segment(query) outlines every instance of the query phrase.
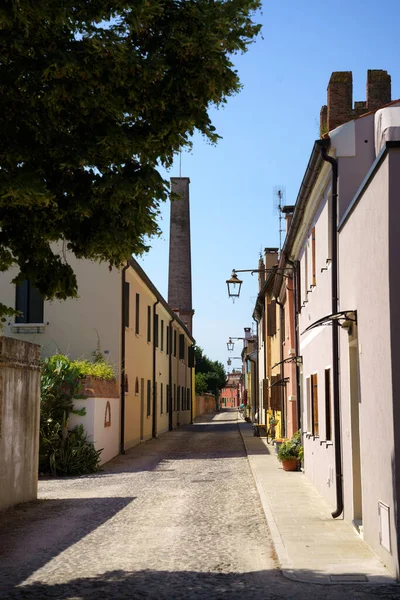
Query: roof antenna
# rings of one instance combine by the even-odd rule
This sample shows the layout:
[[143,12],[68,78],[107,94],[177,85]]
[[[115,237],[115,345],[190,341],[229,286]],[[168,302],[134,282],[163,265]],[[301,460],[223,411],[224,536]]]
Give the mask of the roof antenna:
[[281,252],[282,246],[282,235],[283,231],[282,222],[282,209],[284,205],[285,201],[285,188],[282,186],[275,186],[273,194],[274,197],[273,210],[274,215],[278,215],[279,227],[278,232],[279,230],[279,257]]

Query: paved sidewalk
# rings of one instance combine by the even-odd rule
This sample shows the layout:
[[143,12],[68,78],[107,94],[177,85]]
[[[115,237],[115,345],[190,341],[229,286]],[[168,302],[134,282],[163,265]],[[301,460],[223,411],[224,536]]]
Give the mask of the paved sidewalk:
[[362,541],[351,525],[341,519],[333,519],[328,505],[302,472],[284,472],[276,457],[274,446],[267,444],[265,439],[253,437],[252,426],[240,420],[238,424],[247,452],[249,461],[281,566],[284,575],[294,580],[317,583],[394,583],[394,578],[366,543]]

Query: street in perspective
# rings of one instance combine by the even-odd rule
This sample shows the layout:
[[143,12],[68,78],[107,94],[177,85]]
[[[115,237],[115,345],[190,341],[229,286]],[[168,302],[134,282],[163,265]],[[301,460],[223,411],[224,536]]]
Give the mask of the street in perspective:
[[400,599],[400,288],[397,265],[400,254],[400,105],[399,0],[336,3],[248,0],[8,0],[0,3],[0,600],[157,600]]
[[[305,598],[399,598],[399,591],[389,574],[379,570],[377,558],[371,574],[382,578],[382,584],[364,583],[355,587],[350,580],[345,583],[315,584],[314,577],[323,577],[321,557],[315,552],[304,558],[305,582],[296,581],[296,577],[282,575],[271,533],[248,458],[266,456],[262,441],[251,437],[258,444],[246,451],[242,435],[252,428],[242,420],[238,420],[236,410],[227,410],[198,420],[193,424],[137,447],[110,462],[105,469],[94,475],[63,479],[46,478],[40,481],[39,501],[3,512],[1,516],[1,597],[13,599],[122,598]],[[352,553],[362,572],[363,562],[368,559],[368,548],[361,548]],[[343,544],[353,541],[343,536]],[[285,540],[285,528],[280,533]],[[312,517],[313,505],[308,507]]]

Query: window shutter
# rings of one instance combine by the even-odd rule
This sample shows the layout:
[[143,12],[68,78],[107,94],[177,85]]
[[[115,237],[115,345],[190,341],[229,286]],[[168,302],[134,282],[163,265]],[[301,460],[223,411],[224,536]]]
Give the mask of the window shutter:
[[124,325],[125,327],[129,327],[129,309],[130,289],[130,285],[128,282],[124,282],[124,300],[123,298],[124,306],[123,315]]
[[270,390],[271,396],[270,398],[271,402],[271,406],[270,408],[275,411],[280,411],[281,409],[281,391],[282,389],[280,385],[272,385],[281,379],[281,375],[275,375],[277,376],[272,376],[271,381],[271,386]]
[[195,355],[193,346],[189,346],[188,349],[188,365],[190,368],[194,368],[195,364],[195,359],[194,361]]
[[22,314],[16,317],[15,322],[18,323],[28,323],[28,280],[24,280],[22,283],[16,286],[16,305],[15,303],[16,310],[20,311]]
[[148,306],[147,315],[147,341],[150,342],[151,342],[151,308],[152,307]]
[[29,322],[34,323],[43,323],[44,317],[44,303],[43,298],[39,291],[29,282],[29,311],[28,309],[29,317]]
[[268,304],[267,313],[267,332],[268,336],[274,336],[276,333],[276,304],[275,299]]
[[154,316],[154,343],[157,348],[159,344],[159,317],[156,313]]
[[184,334],[180,334],[179,337],[179,359],[180,359],[184,360],[185,356],[185,341]]
[[140,295],[138,294],[136,294],[136,303],[135,322],[135,333],[138,334],[139,334],[140,326],[139,327],[140,319]]

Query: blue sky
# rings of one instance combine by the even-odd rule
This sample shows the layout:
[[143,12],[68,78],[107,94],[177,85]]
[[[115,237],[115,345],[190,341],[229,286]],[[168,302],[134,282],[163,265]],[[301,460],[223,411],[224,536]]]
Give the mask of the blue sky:
[[[275,186],[284,186],[287,204],[294,204],[314,142],[319,136],[319,114],[321,106],[326,103],[326,88],[332,71],[349,70],[353,72],[353,100],[364,100],[367,69],[386,69],[392,77],[392,99],[400,98],[400,48],[398,33],[400,6],[398,0],[383,0],[378,4],[371,0],[358,1],[340,0],[332,4],[313,0],[281,0],[264,3],[262,15],[257,15],[263,26],[262,35],[246,54],[234,58],[244,90],[230,100],[224,109],[212,112],[214,124],[222,138],[217,146],[211,146],[199,136],[194,139],[193,152],[182,154],[182,176],[190,177],[193,301],[195,311],[193,335],[210,359],[221,361],[225,367],[228,356],[226,342],[229,336],[242,337],[244,327],[252,326],[252,314],[257,293],[257,275],[243,274],[242,296],[234,304],[228,297],[225,282],[233,269],[256,269],[260,251],[265,247],[279,246],[278,219],[273,213],[273,191]],[[161,238],[152,240],[150,252],[138,261],[167,300],[169,227],[169,204],[163,207],[160,224],[163,234]],[[167,176],[179,176],[179,160]],[[239,356],[241,347],[239,341],[232,356]],[[238,367],[240,361],[234,361],[232,365]]]

